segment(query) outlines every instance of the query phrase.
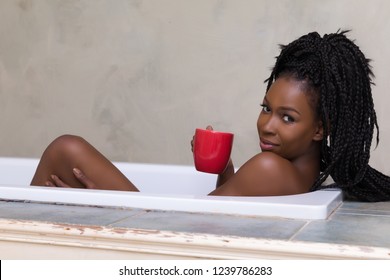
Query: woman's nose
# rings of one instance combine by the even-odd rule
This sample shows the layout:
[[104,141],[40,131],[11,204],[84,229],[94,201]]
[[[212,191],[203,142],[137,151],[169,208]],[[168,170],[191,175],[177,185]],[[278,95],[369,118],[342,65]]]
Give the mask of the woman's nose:
[[269,133],[274,134],[276,130],[276,121],[274,117],[270,115],[266,116],[261,121],[261,129],[262,129],[264,133]]

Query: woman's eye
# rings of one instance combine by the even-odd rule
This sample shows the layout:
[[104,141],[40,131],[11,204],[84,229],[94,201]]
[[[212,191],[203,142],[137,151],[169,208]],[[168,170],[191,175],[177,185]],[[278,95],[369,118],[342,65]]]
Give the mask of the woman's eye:
[[290,117],[292,116],[287,115],[283,115],[282,119],[286,122],[289,123],[291,123],[295,121],[294,118]]
[[270,112],[270,108],[266,105],[265,104],[261,104],[262,110],[262,111],[266,113]]

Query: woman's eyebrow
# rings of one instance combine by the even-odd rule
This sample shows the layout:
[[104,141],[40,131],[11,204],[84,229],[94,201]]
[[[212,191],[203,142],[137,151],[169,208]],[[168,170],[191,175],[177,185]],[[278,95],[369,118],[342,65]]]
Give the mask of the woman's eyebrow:
[[[285,111],[291,111],[297,113],[299,115],[301,115],[301,113],[294,108],[292,107],[286,106],[282,106],[278,108]],[[262,102],[269,104],[269,102],[267,98],[268,97],[264,97],[264,101]]]
[[295,109],[291,107],[287,106],[283,106],[279,107],[281,110],[288,111],[292,111],[298,114],[299,115],[301,115],[301,113]]

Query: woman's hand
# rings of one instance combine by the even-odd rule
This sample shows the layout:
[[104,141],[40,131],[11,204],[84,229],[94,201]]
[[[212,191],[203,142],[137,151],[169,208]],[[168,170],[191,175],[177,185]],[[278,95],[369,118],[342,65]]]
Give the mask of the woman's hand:
[[[96,189],[96,187],[95,183],[90,180],[82,171],[77,168],[73,168],[73,173],[80,183],[87,189]],[[70,186],[61,180],[58,176],[54,175],[51,175],[51,177],[52,181],[47,181],[46,184],[48,186],[66,188],[72,188],[72,186]]]

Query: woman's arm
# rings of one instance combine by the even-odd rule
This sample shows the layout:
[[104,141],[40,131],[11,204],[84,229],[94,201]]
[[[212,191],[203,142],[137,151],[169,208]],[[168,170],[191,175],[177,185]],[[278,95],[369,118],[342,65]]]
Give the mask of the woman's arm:
[[231,159],[230,159],[228,164],[226,168],[223,173],[218,175],[217,181],[216,184],[216,188],[217,188],[224,184],[233,176],[235,172],[233,163]]

